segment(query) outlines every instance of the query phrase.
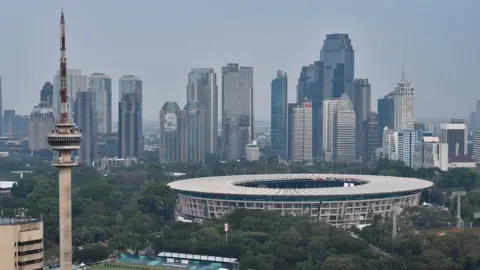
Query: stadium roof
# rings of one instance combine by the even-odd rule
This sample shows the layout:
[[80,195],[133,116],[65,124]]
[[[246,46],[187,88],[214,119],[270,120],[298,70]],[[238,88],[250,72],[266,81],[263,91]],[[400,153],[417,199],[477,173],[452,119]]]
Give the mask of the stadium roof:
[[[394,193],[425,189],[430,187],[434,184],[429,181],[413,178],[386,176],[360,175],[324,174],[269,174],[265,175],[241,175],[197,178],[175,181],[168,184],[172,189],[189,192],[213,194],[261,196],[341,196],[371,194]],[[290,189],[259,187],[249,187],[236,185],[242,183],[251,182],[274,181],[281,181],[309,179],[321,181],[326,178],[342,180],[346,179],[363,181],[368,183],[347,187],[306,188]]]

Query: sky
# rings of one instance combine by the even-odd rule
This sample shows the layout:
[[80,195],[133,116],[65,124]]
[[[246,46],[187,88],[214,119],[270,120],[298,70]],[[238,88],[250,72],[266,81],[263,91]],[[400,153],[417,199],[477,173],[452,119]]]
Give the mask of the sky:
[[176,101],[182,108],[185,104],[187,76],[191,68],[215,68],[221,90],[221,67],[230,62],[254,67],[254,107],[257,120],[270,120],[270,84],[278,69],[288,72],[289,102],[294,102],[297,82],[301,67],[319,59],[321,47],[327,33],[350,33],[355,52],[355,78],[368,78],[372,86],[372,110],[376,111],[376,100],[391,91],[401,77],[402,65],[406,70],[406,77],[413,82],[416,90],[415,111],[416,118],[460,117],[466,118],[480,96],[478,81],[480,70],[480,15],[480,1],[476,0],[339,0],[335,1],[313,0],[247,0],[237,1],[215,0],[202,1],[184,0],[85,0],[79,1],[57,0],[2,0],[0,11],[0,74],[3,83],[3,109],[16,109],[18,113],[30,113],[33,106],[38,103],[41,88],[46,80],[52,81],[59,66],[59,25],[60,13],[63,7],[67,24],[67,51],[68,69],[80,69],[86,74],[101,72],[109,74],[113,81],[113,117],[117,119],[118,78],[127,74],[138,75],[143,81],[144,118],[157,121],[160,107],[167,101]]

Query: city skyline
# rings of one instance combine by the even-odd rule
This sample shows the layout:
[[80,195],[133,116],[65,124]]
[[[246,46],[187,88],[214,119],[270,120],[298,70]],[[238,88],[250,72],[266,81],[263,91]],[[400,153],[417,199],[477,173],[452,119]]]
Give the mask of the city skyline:
[[[183,3],[172,2],[152,3],[140,7],[132,3],[104,1],[100,3],[88,1],[84,3],[64,3],[65,10],[71,18],[69,28],[76,33],[69,45],[71,69],[82,69],[82,74],[89,75],[96,72],[104,72],[112,78],[112,101],[114,105],[118,100],[118,78],[126,74],[135,74],[144,80],[145,120],[156,120],[161,104],[174,100],[182,104],[185,99],[186,74],[194,67],[213,68],[218,75],[225,63],[237,63],[254,68],[254,108],[256,121],[270,119],[269,84],[277,69],[281,69],[289,74],[289,89],[295,89],[301,67],[319,59],[320,51],[325,35],[333,33],[348,33],[355,49],[355,78],[367,77],[371,83],[373,100],[390,92],[401,77],[401,65],[407,68],[407,78],[413,82],[417,91],[415,115],[421,118],[440,116],[467,118],[469,111],[463,106],[448,106],[452,102],[469,104],[471,97],[478,98],[473,86],[476,71],[468,66],[479,56],[467,54],[480,45],[480,40],[473,38],[454,54],[440,54],[455,47],[455,41],[475,30],[473,26],[477,20],[473,12],[480,4],[473,1],[466,1],[461,7],[442,1],[423,1],[419,3],[408,1],[372,5],[350,1],[341,4],[322,3],[322,17],[312,13],[320,3],[311,2],[312,9],[306,10],[288,1],[283,5],[253,4],[253,2],[229,3],[218,2],[208,10],[196,3],[187,6]],[[5,35],[13,37],[2,45],[0,71],[2,78],[4,109],[13,109],[22,114],[28,114],[37,103],[38,89],[57,72],[55,50],[47,43],[33,43],[28,40],[42,39],[51,40],[58,34],[55,30],[55,16],[62,7],[59,1],[38,4],[32,2],[30,11],[13,1],[7,4],[9,12],[1,20],[9,20],[0,27]],[[143,24],[164,25],[177,25],[174,18],[167,14],[176,11],[188,12],[201,9],[202,19],[206,13],[220,14],[220,21],[228,14],[230,27],[243,23],[256,26],[257,31],[245,32],[237,42],[226,49],[219,45],[232,38],[224,26],[218,26],[217,20],[210,19],[202,21],[206,27],[215,27],[205,36],[198,35],[198,31],[185,26],[200,17],[192,13],[187,22],[179,24],[173,33],[169,27],[157,29],[140,29]],[[144,14],[137,20],[129,20],[128,24],[114,17],[102,17],[106,8],[119,15],[133,11]],[[249,10],[249,22],[243,22],[235,10]],[[106,32],[110,33],[106,42],[89,42],[88,35],[98,39]],[[135,43],[121,41],[125,30],[132,30],[132,36]],[[396,16],[403,16],[405,11],[409,12],[409,22],[394,23]],[[426,20],[422,16],[433,4],[438,11]],[[197,50],[191,50],[191,44],[177,33],[196,39]],[[6,27],[12,24],[22,24],[22,28],[14,33]],[[287,21],[281,30],[272,29],[271,23],[276,24]],[[21,102],[16,99],[18,88],[26,94]],[[345,13],[333,13],[337,17],[332,17],[326,13],[341,8]],[[118,120],[117,106],[112,106],[114,122]],[[295,101],[295,90],[289,92],[288,102]],[[307,25],[323,25],[319,27],[299,29],[298,25]],[[270,17],[268,23],[261,19],[267,10]],[[432,93],[436,94],[435,104],[428,104]],[[379,21],[392,23],[388,30]],[[446,13],[456,20],[442,20]],[[24,56],[14,52],[21,49],[27,52]],[[365,17],[363,11],[368,11],[371,16]],[[34,11],[37,17],[28,15]],[[267,33],[269,38],[260,38]],[[91,19],[85,20],[85,13]]]

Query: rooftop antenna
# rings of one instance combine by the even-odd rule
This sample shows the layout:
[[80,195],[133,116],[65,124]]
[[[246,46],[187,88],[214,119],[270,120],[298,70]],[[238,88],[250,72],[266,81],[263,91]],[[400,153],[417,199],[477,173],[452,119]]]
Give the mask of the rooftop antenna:
[[405,69],[404,65],[402,63],[402,73],[401,77],[402,75],[401,80],[402,82],[405,81],[406,78],[405,73],[406,72]]

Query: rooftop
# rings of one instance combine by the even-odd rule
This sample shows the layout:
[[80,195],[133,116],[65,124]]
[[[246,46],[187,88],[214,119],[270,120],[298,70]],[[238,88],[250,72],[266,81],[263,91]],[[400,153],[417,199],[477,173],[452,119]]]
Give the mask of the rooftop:
[[39,219],[33,218],[16,218],[3,216],[1,217],[0,218],[0,226],[5,226],[23,224],[34,223],[40,221]]
[[14,185],[18,183],[14,181],[0,181],[0,189],[11,189],[13,186]]

